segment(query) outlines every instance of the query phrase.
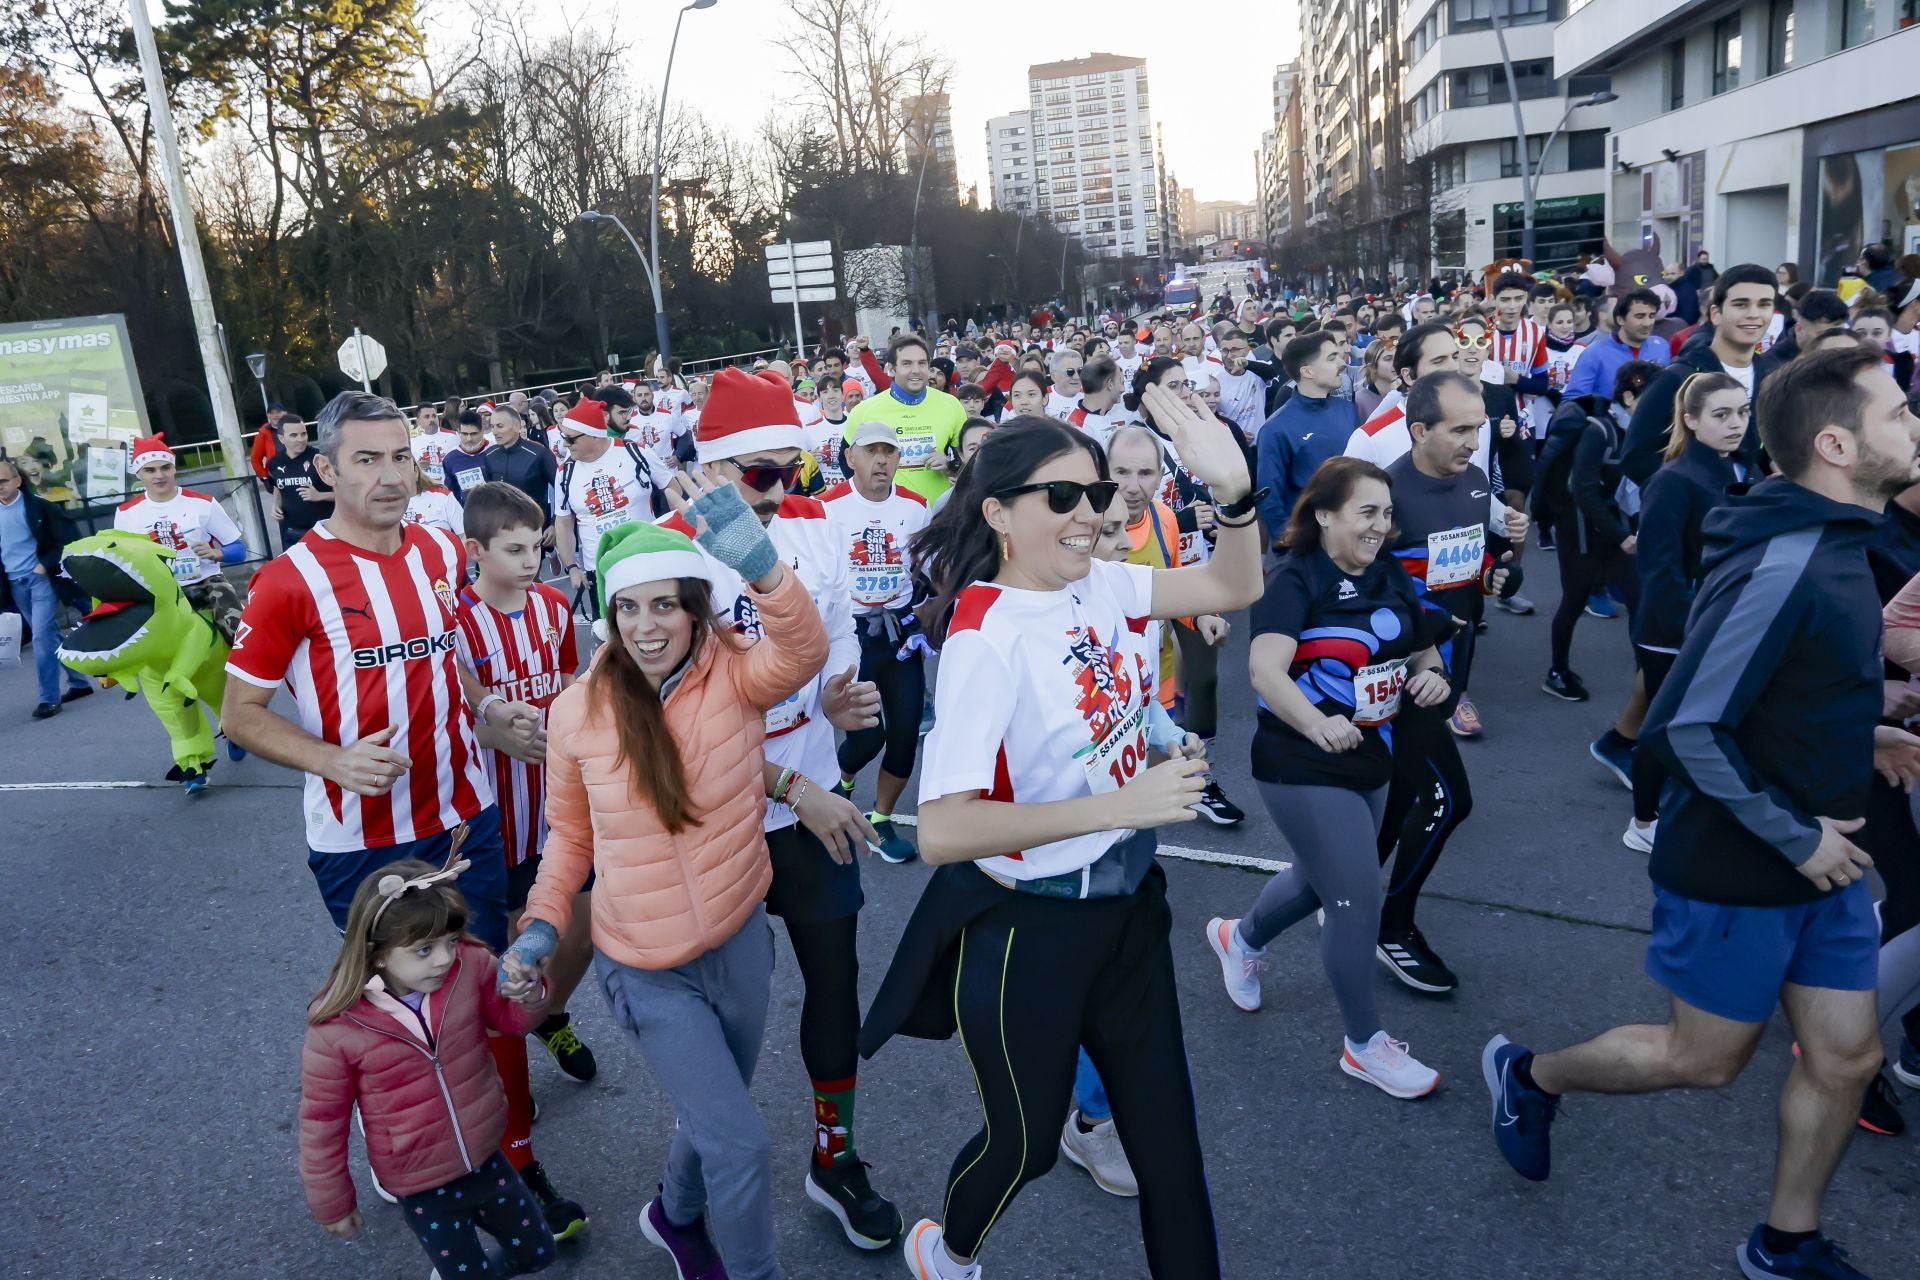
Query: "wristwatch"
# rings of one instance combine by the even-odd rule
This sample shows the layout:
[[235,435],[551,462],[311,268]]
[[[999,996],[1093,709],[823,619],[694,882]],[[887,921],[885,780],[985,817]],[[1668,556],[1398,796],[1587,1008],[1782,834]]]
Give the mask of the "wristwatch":
[[1266,499],[1272,492],[1270,485],[1251,492],[1235,502],[1215,506],[1216,517],[1226,520],[1235,520],[1255,510],[1260,502]]

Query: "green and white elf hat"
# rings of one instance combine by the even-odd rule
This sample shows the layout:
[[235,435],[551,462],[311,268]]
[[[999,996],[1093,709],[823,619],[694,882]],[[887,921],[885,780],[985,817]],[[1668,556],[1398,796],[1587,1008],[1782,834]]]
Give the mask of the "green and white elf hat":
[[710,579],[707,562],[692,540],[680,532],[647,522],[631,522],[603,533],[598,544],[595,561],[601,619],[594,624],[594,634],[604,642],[607,638],[611,599],[623,589],[645,583],[669,579],[690,578]]

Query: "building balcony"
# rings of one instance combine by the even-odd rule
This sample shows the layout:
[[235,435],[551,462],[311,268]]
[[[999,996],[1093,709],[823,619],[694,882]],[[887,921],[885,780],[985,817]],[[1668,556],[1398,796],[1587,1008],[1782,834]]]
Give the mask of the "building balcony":
[[[1405,68],[1402,80],[1402,96],[1408,102],[1419,96],[1438,75],[1448,71],[1501,64],[1497,34],[1489,29],[1442,36],[1416,61]],[[1544,23],[1511,28],[1507,33],[1510,56],[1516,62],[1553,58],[1555,50],[1555,28]]]
[[1622,56],[1633,50],[1660,43],[1690,24],[1696,13],[1712,6],[1717,0],[1608,0],[1604,3],[1586,3],[1552,28],[1555,73],[1562,77],[1590,70],[1601,70],[1618,64]]
[[[1442,148],[1469,143],[1512,138],[1515,134],[1512,104],[1504,102],[1485,106],[1445,109],[1411,131],[1406,136],[1406,154],[1410,157],[1426,155]],[[1521,116],[1528,134],[1546,134],[1552,131],[1566,109],[1564,96],[1529,100],[1521,102]],[[1568,131],[1604,127],[1608,124],[1608,106],[1577,109],[1567,123]]]

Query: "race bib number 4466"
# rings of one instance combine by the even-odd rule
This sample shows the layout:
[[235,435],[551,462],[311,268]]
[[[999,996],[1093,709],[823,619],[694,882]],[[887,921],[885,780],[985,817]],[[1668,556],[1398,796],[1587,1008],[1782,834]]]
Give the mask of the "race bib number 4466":
[[1485,546],[1485,527],[1477,524],[1429,534],[1428,541],[1427,584],[1430,590],[1454,586],[1477,578],[1481,572]]

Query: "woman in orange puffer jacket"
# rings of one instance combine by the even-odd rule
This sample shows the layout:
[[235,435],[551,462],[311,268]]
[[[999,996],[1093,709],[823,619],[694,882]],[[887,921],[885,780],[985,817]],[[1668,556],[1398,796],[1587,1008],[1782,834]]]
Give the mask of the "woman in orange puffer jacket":
[[[524,1273],[543,1269],[553,1261],[555,1242],[537,1202],[498,1148],[506,1123],[506,1099],[487,1044],[488,1033],[522,1037],[540,1020],[545,984],[524,979],[499,985],[493,955],[465,934],[469,909],[452,882],[466,860],[440,870],[418,860],[399,860],[367,877],[356,892],[328,984],[309,1009],[299,1112],[299,1166],[312,1216],[337,1238],[352,1239],[363,1226],[347,1164],[348,1125],[359,1108],[370,1162],[380,1185],[393,1194],[440,1276]],[[475,1225],[497,1238],[502,1254],[490,1267]]]
[[692,466],[674,477],[669,498],[695,524],[702,547],[748,582],[764,635],[749,646],[721,624],[712,611],[706,560],[686,536],[658,525],[627,524],[602,536],[595,559],[607,642],[584,680],[562,693],[548,712],[547,840],[524,916],[526,930],[502,960],[510,975],[533,977],[568,924],[574,895],[594,872],[592,931],[597,975],[617,1023],[632,1037],[672,1101],[677,1116],[662,1190],[641,1215],[642,1233],[673,1256],[680,1275],[776,1280],[780,1275],[772,1218],[769,1139],[748,1090],[766,1024],[773,959],[772,937],[762,904],[772,877],[764,834],[764,714],[806,683],[826,661],[829,638],[803,584],[780,560],[758,519],[731,484]]

